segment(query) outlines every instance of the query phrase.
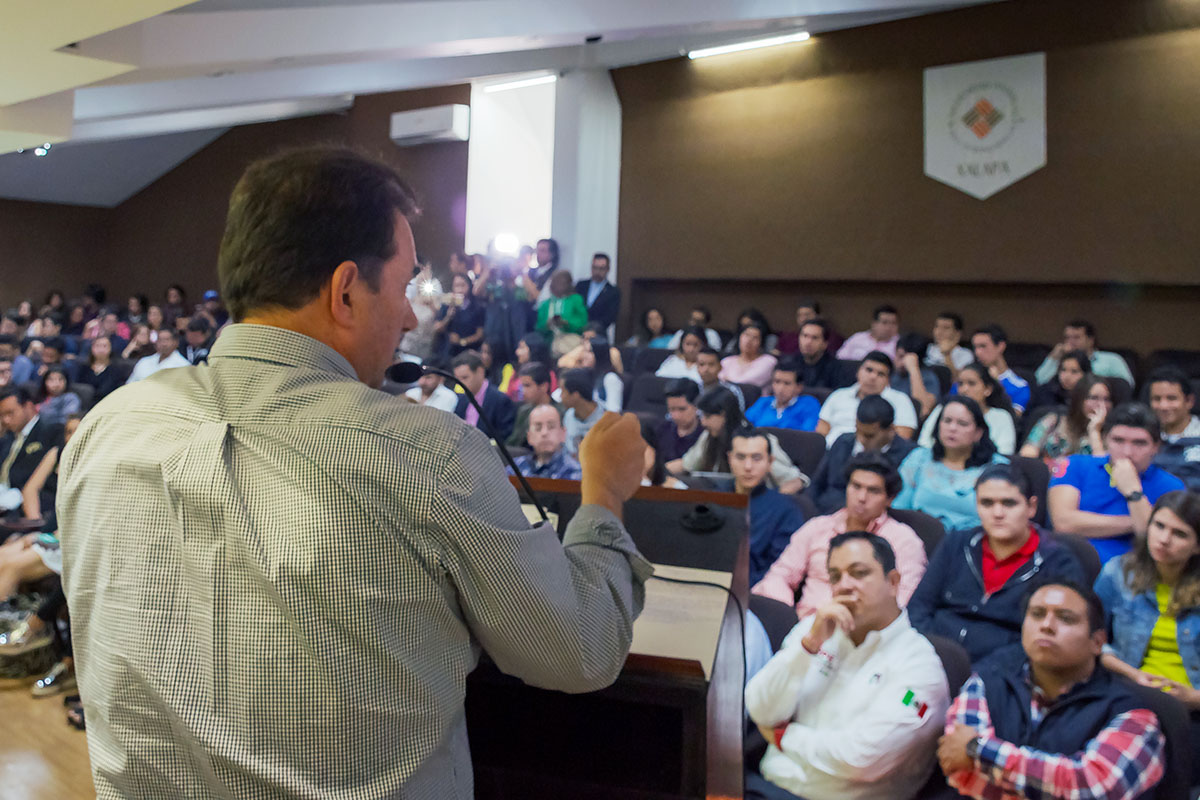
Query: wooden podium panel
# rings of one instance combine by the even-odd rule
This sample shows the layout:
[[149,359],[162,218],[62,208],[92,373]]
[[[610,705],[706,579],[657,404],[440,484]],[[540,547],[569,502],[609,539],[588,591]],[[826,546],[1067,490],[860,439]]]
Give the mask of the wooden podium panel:
[[[500,672],[486,658],[468,680],[466,711],[475,773],[476,797],[482,800],[535,800],[542,798],[661,800],[714,797],[742,797],[742,754],[743,620],[734,602],[727,600],[710,680],[699,661],[631,654],[617,682],[603,691],[574,695],[532,688]],[[655,563],[733,572],[731,591],[745,607],[748,594],[748,546],[745,497],[732,494],[644,488],[625,507],[625,524],[642,554]],[[579,505],[578,482],[530,479],[547,510],[559,515],[560,534]],[[702,534],[687,530],[680,520],[700,504],[724,522],[718,530]]]

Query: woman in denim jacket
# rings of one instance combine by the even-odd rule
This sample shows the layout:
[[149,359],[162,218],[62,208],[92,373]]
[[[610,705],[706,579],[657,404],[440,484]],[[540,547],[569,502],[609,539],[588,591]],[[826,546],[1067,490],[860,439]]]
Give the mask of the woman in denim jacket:
[[1200,536],[1200,493],[1182,490],[1164,493],[1154,505],[1147,533],[1131,552],[1107,562],[1094,587],[1104,604],[1109,620],[1109,640],[1101,659],[1104,666],[1143,685],[1161,689],[1180,699],[1193,714],[1193,729],[1200,711]]

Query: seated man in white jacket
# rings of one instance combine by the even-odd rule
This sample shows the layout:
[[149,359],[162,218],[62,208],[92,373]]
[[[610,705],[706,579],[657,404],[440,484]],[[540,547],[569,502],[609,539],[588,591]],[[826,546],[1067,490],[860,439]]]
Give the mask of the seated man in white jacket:
[[949,703],[949,690],[943,667],[931,643],[911,627],[896,598],[900,581],[892,549],[885,539],[865,532],[845,532],[831,540],[827,564],[834,599],[795,626],[776,655],[746,684],[746,710],[769,743],[758,773],[746,774],[745,800],[864,800],[869,797],[901,800],[915,796],[933,769],[937,742]]

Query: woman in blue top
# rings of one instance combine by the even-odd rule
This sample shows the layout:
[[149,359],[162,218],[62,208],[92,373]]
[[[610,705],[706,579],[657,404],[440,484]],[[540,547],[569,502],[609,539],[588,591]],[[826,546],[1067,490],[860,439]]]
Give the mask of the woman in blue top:
[[952,396],[945,402],[935,424],[936,436],[932,448],[917,447],[901,463],[899,469],[905,487],[892,504],[894,508],[919,510],[938,518],[948,531],[976,528],[981,524],[976,507],[975,483],[986,466],[992,463],[1007,463],[1009,459],[998,454],[980,406],[973,400],[964,396]]

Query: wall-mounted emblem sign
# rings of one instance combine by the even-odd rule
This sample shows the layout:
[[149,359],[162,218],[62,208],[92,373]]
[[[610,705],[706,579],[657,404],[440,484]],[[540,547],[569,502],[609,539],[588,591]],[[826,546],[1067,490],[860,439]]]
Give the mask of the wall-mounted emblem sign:
[[983,200],[1046,165],[1045,53],[972,62],[924,70],[925,150],[925,174],[977,198]]

